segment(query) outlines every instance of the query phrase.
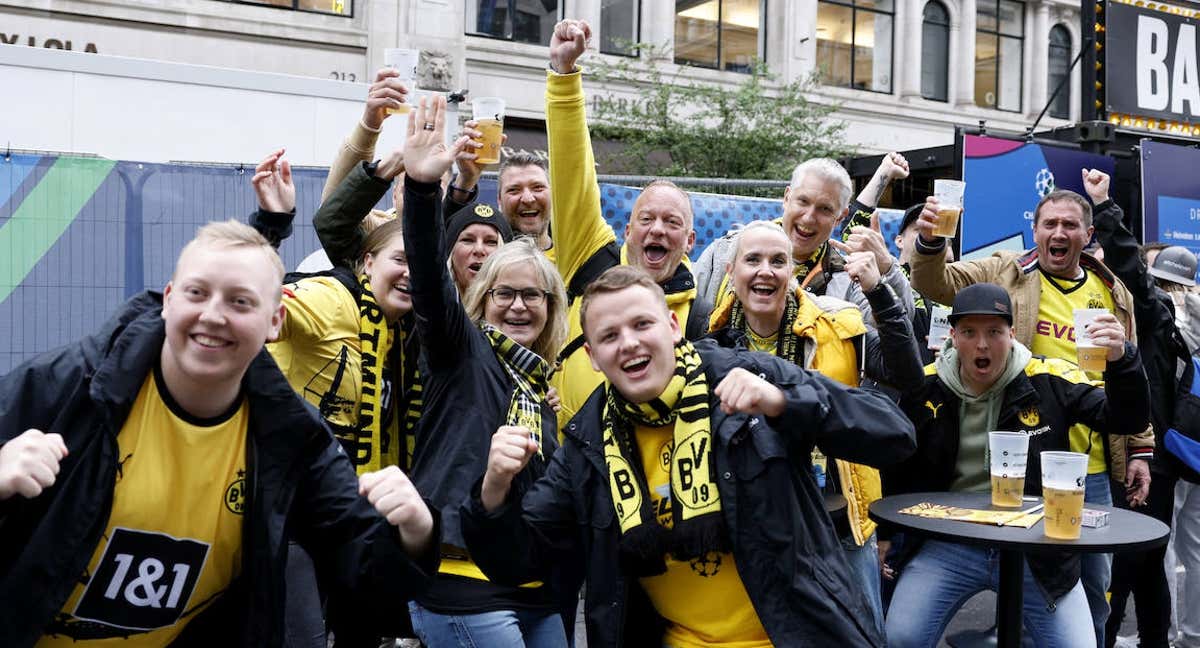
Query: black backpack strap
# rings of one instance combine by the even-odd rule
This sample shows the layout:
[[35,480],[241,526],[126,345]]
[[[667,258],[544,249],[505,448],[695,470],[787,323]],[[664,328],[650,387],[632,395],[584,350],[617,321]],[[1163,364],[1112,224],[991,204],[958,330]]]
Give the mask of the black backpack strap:
[[620,249],[614,241],[595,252],[579,269],[573,276],[567,287],[567,301],[569,305],[582,295],[587,286],[606,270],[620,264]]

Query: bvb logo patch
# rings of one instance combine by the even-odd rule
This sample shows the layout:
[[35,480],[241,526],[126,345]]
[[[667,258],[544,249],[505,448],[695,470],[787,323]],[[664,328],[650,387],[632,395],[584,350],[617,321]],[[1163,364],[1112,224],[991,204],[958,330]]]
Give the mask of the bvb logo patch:
[[675,499],[688,509],[701,510],[713,505],[720,498],[715,486],[712,482],[709,447],[710,439],[709,434],[705,431],[694,433],[675,447],[673,459],[678,478],[672,482]]
[[663,472],[669,474],[671,461],[673,453],[673,440],[668,440],[662,444],[658,452],[659,465]]
[[225,507],[231,512],[238,515],[242,515],[244,511],[245,501],[245,471],[240,469],[237,473],[237,477],[227,488],[224,493],[223,499]]
[[1100,309],[1105,308],[1105,305],[1100,294],[1094,293],[1089,296],[1087,308],[1092,309]]
[[1036,426],[1040,421],[1040,417],[1038,409],[1035,407],[1031,407],[1020,411],[1018,416],[1019,420],[1026,426]]
[[489,218],[493,216],[494,212],[493,208],[488,205],[484,204],[477,204],[474,209],[474,213],[478,216],[482,218]]
[[616,496],[615,507],[618,518],[623,527],[626,522],[637,516],[642,506],[642,495],[640,490],[634,486],[633,479],[634,474],[629,464],[623,457],[617,456],[609,456],[610,489]]

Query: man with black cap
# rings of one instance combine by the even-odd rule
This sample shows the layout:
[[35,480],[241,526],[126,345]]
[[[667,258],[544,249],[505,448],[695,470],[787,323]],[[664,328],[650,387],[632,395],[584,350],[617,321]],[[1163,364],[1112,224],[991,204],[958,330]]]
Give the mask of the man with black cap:
[[[990,487],[986,433],[996,429],[1029,434],[1029,459],[1024,492],[1041,496],[1039,452],[1069,449],[1068,429],[1079,421],[1106,435],[1144,429],[1148,420],[1149,394],[1137,349],[1126,341],[1123,327],[1111,313],[1101,316],[1087,327],[1093,341],[1108,349],[1107,391],[1097,388],[1069,361],[1035,356],[1013,336],[1013,305],[1007,292],[995,284],[979,283],[959,290],[953,301],[950,336],[936,364],[930,367],[924,385],[902,397],[901,406],[917,428],[917,452],[898,466],[883,471],[884,494],[929,491],[988,491]],[[998,579],[998,564],[991,550],[932,540],[908,544],[894,566],[900,576],[886,621],[889,646],[934,646],[960,604],[976,592],[993,588]],[[1053,646],[1095,644],[1091,618],[1080,580],[1078,556],[1056,555],[1029,559],[1024,581],[1024,623],[1036,645]]]

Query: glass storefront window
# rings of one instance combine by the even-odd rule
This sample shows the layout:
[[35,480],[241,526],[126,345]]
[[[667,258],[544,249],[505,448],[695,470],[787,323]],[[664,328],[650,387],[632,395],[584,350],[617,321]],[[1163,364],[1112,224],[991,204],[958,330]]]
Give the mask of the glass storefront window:
[[559,0],[466,0],[466,28],[468,34],[485,36],[495,38],[539,45],[548,45],[554,26],[561,17],[560,4]]
[[824,84],[883,93],[892,92],[893,10],[892,0],[848,0],[835,2],[820,0],[818,4],[817,29],[817,63]]
[[765,14],[765,0],[676,0],[674,49],[676,63],[747,73],[752,70],[755,61],[763,59],[763,30],[762,20]]

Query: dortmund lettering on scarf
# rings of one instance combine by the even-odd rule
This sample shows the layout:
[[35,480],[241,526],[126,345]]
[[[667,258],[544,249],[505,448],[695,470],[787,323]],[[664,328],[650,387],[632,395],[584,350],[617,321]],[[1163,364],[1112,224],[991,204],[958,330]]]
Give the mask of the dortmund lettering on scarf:
[[382,408],[383,399],[382,386],[383,364],[381,358],[386,351],[383,347],[387,339],[387,328],[384,314],[375,301],[367,276],[362,274],[359,279],[361,290],[359,301],[360,313],[360,349],[362,373],[362,386],[358,405],[357,436],[354,455],[351,459],[360,473],[377,471],[382,468],[382,450],[381,427],[383,415]]

